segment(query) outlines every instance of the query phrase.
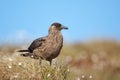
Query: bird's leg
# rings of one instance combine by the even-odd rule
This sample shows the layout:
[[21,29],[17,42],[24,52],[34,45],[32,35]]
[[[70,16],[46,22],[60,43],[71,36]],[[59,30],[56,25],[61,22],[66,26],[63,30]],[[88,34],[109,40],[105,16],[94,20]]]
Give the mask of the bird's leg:
[[40,57],[39,64],[40,66],[42,62],[42,59]]
[[51,67],[52,62],[52,58],[50,61],[49,59],[50,65]]

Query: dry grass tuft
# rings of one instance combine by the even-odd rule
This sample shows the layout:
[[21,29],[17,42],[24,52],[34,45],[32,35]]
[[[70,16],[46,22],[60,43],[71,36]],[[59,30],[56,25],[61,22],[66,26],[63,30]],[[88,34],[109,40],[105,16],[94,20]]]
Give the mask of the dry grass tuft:
[[27,80],[25,79],[30,80],[62,80],[60,79],[65,80],[67,80],[68,75],[69,71],[68,70],[68,66],[64,64],[57,64],[57,63],[52,65],[51,67],[47,62],[43,61],[44,63],[41,65],[39,65],[39,61],[28,58],[24,58],[17,55],[15,55],[19,53],[15,53],[13,58],[13,54],[11,57],[4,57],[4,58],[0,60],[0,79],[7,80]]

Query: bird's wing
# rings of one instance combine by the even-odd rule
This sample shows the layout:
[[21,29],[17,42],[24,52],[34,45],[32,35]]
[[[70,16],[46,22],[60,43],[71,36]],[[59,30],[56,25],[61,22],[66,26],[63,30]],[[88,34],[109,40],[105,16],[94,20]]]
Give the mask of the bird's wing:
[[45,40],[46,37],[43,37],[39,38],[33,41],[29,47],[28,50],[32,53],[34,49],[37,49],[35,48],[40,47]]

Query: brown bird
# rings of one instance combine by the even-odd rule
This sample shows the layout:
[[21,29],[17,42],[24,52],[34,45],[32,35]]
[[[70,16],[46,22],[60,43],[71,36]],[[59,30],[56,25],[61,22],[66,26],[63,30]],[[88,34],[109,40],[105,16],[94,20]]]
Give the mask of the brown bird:
[[46,60],[50,62],[50,66],[52,62],[52,59],[56,58],[59,54],[62,48],[63,44],[63,37],[61,31],[63,29],[68,29],[68,28],[64,26],[59,23],[53,23],[50,27],[48,31],[48,35],[46,37],[42,37],[35,40],[34,40],[27,50],[20,50],[16,52],[27,52],[29,53],[21,54],[21,56],[26,56],[24,57],[30,56],[32,58],[36,59],[40,59],[40,63],[41,65],[41,60]]

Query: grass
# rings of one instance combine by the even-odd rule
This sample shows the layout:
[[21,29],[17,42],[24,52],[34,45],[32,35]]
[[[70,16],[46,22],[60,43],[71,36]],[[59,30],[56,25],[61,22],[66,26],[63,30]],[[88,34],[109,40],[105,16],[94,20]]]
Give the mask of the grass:
[[120,80],[120,43],[115,41],[93,41],[91,42],[82,43],[68,44],[64,45],[60,55],[54,60],[52,66],[50,66],[48,62],[43,60],[41,66],[39,65],[39,61],[34,59],[26,58],[20,56],[19,57],[20,53],[14,51],[21,48],[21,46],[17,45],[1,45],[0,48],[0,80]]
[[[62,80],[60,79],[64,80],[67,80],[68,75],[69,71],[69,69],[67,65],[63,64],[58,64],[56,63],[51,66],[47,63],[44,61],[43,60],[44,64],[40,65],[39,66],[39,61],[28,58],[24,58],[19,56],[15,56],[17,57],[14,59],[10,57],[9,57],[5,59],[1,60],[0,65],[1,63],[0,70],[0,79],[7,80],[17,80],[15,79],[20,80],[27,80],[25,79],[30,80]],[[5,60],[7,61],[4,61]]]

